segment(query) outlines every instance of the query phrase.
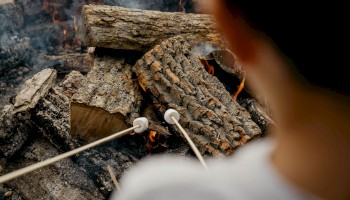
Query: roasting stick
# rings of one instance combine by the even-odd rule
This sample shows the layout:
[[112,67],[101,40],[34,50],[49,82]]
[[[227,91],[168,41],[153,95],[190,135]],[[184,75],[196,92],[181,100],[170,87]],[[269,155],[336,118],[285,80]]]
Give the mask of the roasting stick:
[[96,141],[68,152],[61,154],[57,156],[29,166],[23,168],[10,173],[4,175],[0,177],[0,184],[6,182],[23,175],[56,162],[74,155],[93,147],[97,146],[108,141],[112,140],[125,135],[129,132],[133,130],[137,133],[141,133],[147,129],[148,127],[148,121],[145,117],[141,117],[136,119],[133,121],[133,127],[127,129],[114,134]]
[[165,112],[164,117],[165,121],[170,124],[175,124],[180,130],[185,137],[190,146],[201,163],[205,169],[209,169],[208,168],[204,159],[196,146],[191,139],[187,133],[183,128],[178,122],[179,118],[180,120],[180,116],[179,114],[176,110],[172,109],[169,109]]
[[121,191],[120,184],[119,184],[115,175],[111,166],[109,165],[107,165],[107,168],[113,182],[116,188],[120,193]]

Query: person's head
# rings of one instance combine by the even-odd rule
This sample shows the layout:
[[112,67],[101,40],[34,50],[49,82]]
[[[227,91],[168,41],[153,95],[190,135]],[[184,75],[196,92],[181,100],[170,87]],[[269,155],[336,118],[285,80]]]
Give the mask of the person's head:
[[274,104],[284,104],[278,108],[289,105],[285,102],[294,101],[303,97],[300,92],[304,88],[320,88],[332,91],[348,97],[350,93],[350,77],[347,72],[348,65],[347,60],[348,42],[350,35],[346,33],[348,18],[344,16],[347,12],[343,10],[347,7],[336,2],[320,1],[316,2],[298,1],[293,0],[281,1],[219,0],[205,0],[203,5],[206,12],[214,14],[219,24],[219,28],[224,34],[228,40],[231,48],[248,72],[250,83],[253,88],[258,88],[260,93],[265,93],[267,97]]

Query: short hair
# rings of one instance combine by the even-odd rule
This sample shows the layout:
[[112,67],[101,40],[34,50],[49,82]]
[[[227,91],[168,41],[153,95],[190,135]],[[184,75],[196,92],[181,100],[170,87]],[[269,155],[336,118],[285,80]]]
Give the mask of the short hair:
[[350,58],[349,52],[350,46],[349,41],[350,35],[347,29],[350,28],[348,7],[345,2],[332,1],[312,1],[288,0],[278,1],[264,0],[260,1],[242,0],[225,0],[226,5],[232,13],[237,12],[233,15],[239,15],[255,29],[262,32],[266,35],[274,42],[284,55],[290,59],[298,72],[303,76],[306,81],[312,85],[333,90],[349,96],[350,76],[347,70],[349,68]]

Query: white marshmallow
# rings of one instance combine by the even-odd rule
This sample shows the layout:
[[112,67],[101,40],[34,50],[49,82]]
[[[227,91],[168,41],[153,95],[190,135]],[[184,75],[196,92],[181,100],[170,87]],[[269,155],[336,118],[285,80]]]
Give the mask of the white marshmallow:
[[135,128],[134,131],[137,133],[141,133],[145,131],[147,129],[148,129],[149,124],[148,119],[144,117],[142,117],[135,119],[133,122],[133,126],[136,126],[140,125],[140,127],[139,128]]
[[180,115],[176,110],[172,109],[169,109],[165,112],[164,117],[165,121],[170,124],[175,124],[175,123],[172,118],[171,116],[172,116],[177,120],[175,121],[179,121],[180,117]]

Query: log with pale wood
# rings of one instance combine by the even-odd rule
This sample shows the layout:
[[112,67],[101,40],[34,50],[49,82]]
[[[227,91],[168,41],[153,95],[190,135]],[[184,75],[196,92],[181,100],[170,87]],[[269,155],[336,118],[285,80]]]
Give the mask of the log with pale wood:
[[175,13],[155,11],[132,9],[114,6],[96,5],[85,5],[82,13],[83,17],[84,27],[81,31],[83,36],[83,40],[87,46],[141,51],[148,50],[162,41],[176,35],[181,35],[188,38],[195,43],[206,42],[215,46],[224,46],[224,40],[217,31],[215,22],[210,15],[200,14],[195,14]]

